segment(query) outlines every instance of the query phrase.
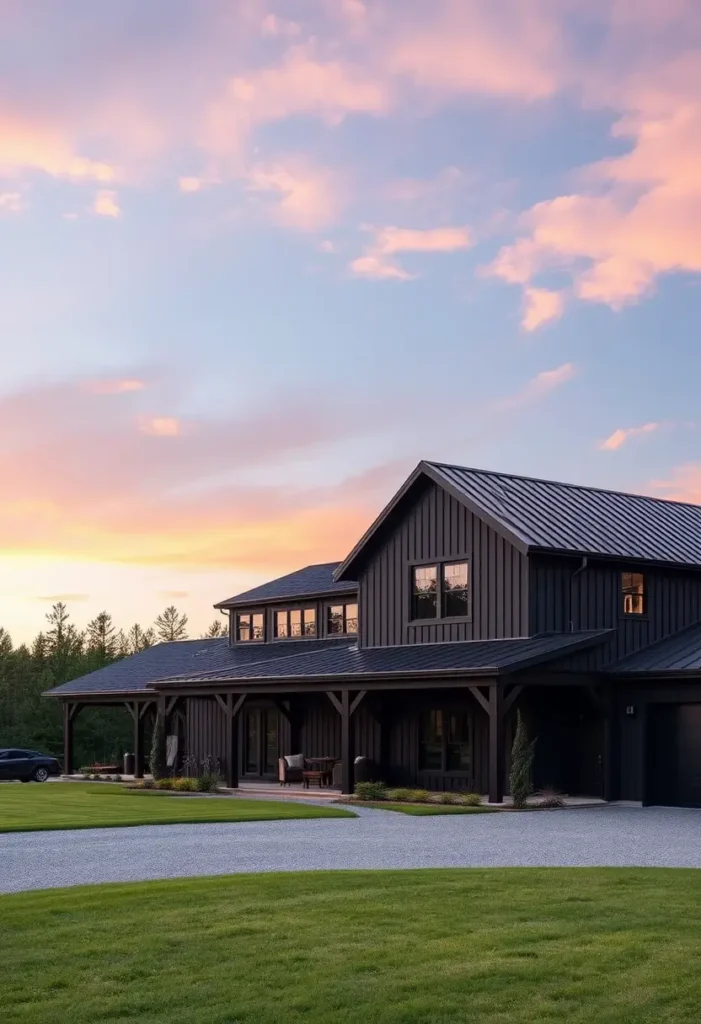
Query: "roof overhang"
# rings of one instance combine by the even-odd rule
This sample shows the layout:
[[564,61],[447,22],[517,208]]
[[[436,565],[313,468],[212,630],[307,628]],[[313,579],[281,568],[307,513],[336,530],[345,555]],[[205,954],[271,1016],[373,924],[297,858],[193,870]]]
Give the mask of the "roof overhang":
[[318,591],[302,594],[283,596],[277,596],[272,598],[253,600],[242,600],[238,598],[233,598],[213,604],[215,609],[226,610],[241,608],[249,608],[253,609],[293,602],[303,602],[341,597],[357,594],[358,588],[356,581],[348,581],[348,587],[331,590]]

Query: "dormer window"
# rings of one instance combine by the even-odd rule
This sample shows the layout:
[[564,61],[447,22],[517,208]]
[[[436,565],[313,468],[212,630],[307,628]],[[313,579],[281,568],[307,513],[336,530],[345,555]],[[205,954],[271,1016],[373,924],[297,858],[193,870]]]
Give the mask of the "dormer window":
[[623,603],[623,613],[626,615],[641,615],[645,614],[646,608],[645,598],[644,575],[641,573],[623,572],[621,576],[621,583]]
[[315,608],[298,608],[294,609],[282,609],[274,611],[274,638],[279,639],[284,639],[308,637],[314,637],[317,633]]
[[236,642],[260,641],[264,639],[264,617],[262,612],[260,613],[241,613],[236,615]]
[[355,635],[358,631],[358,606],[356,602],[329,606],[327,618],[327,633],[330,635]]

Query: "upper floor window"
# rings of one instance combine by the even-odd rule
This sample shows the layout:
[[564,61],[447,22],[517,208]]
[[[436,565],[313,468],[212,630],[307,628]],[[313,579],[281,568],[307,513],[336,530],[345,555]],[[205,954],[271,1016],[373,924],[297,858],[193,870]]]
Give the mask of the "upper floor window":
[[264,640],[264,617],[262,612],[260,613],[241,613],[236,616],[236,638],[237,642],[244,642],[254,640]]
[[467,561],[445,563],[441,565],[415,566],[412,571],[412,596],[411,619],[420,620],[439,618],[464,617],[469,616],[469,567]]
[[295,638],[315,636],[317,632],[316,623],[316,610],[312,608],[300,608],[296,609],[283,609],[274,611],[274,638]]
[[644,577],[642,573],[623,572],[621,576],[621,581],[623,601],[623,612],[627,615],[642,615],[646,612],[645,599]]
[[327,631],[329,635],[357,634],[358,630],[358,607],[357,603],[349,603],[329,606],[327,618]]

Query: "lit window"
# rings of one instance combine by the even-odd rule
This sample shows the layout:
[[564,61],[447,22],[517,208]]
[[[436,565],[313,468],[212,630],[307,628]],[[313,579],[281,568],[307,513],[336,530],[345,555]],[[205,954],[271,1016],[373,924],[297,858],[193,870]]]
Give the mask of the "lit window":
[[253,640],[263,640],[264,636],[264,618],[263,613],[243,613],[237,615],[236,624],[236,638],[238,642],[245,642]]
[[437,566],[418,566],[413,568],[412,591],[412,618],[418,620],[436,618],[438,613],[437,598]]
[[469,594],[468,587],[468,565],[466,561],[459,563],[450,563],[443,566],[443,587],[441,617],[464,617],[468,615],[469,603],[468,598]]
[[622,581],[623,609],[624,614],[629,615],[641,615],[645,613],[644,577],[642,573],[623,572],[621,577]]
[[327,618],[327,631],[329,635],[353,635],[358,633],[358,607],[357,603],[329,606]]
[[293,638],[299,638],[305,636],[316,636],[316,613],[314,608],[306,608],[302,609],[288,609],[276,611],[274,615],[274,635],[276,639]]

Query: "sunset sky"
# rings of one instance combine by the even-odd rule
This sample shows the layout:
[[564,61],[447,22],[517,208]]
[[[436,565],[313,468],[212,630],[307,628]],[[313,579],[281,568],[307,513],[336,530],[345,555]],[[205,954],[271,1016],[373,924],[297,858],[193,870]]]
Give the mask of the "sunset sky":
[[692,0],[219,0],[0,0],[0,621],[18,642],[34,636],[54,600],[65,599],[78,627],[105,607],[122,627],[149,623],[167,603],[187,612],[195,636],[215,617],[211,603],[301,565],[343,557],[419,458],[433,459],[701,501],[701,3]]

